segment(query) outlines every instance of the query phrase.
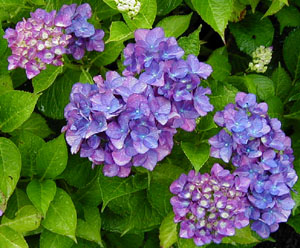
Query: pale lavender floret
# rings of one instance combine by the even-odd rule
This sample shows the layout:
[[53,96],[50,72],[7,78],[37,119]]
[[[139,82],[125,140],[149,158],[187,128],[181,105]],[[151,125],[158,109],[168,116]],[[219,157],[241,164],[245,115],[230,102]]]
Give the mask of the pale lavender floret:
[[213,137],[209,139],[209,143],[212,147],[211,148],[210,155],[217,158],[221,158],[224,162],[228,163],[230,160],[232,154],[233,142],[232,138],[225,130],[221,130],[220,133]]
[[[174,223],[180,223],[180,229],[179,236],[182,238],[192,238],[197,246],[202,246],[211,242],[220,243],[225,236],[234,236],[236,228],[241,229],[249,224],[249,217],[244,214],[249,205],[246,197],[245,188],[249,181],[235,184],[234,176],[227,170],[225,170],[218,164],[214,164],[211,170],[211,174],[201,174],[191,170],[188,175],[183,174],[171,184],[170,189],[171,193],[175,194],[170,201],[175,214]],[[240,191],[239,187],[243,188],[244,191]]]
[[103,52],[104,50],[104,40],[103,42],[104,35],[104,31],[100,29],[95,29],[95,34],[90,37],[89,38],[86,42],[86,50],[88,51],[92,51]]
[[236,95],[236,104],[228,104],[223,111],[217,112],[214,118],[215,122],[223,128],[220,133],[210,139],[211,149],[211,156],[220,158],[219,147],[222,143],[217,139],[221,133],[228,135],[233,140],[232,149],[232,162],[237,168],[234,173],[239,179],[238,183],[246,179],[251,180],[247,188],[247,184],[243,189],[247,194],[250,205],[246,210],[246,215],[253,221],[251,228],[258,233],[261,237],[266,238],[273,232],[278,229],[278,223],[282,222],[286,222],[295,203],[290,195],[291,187],[294,185],[298,178],[293,167],[293,162],[294,158],[291,146],[291,139],[285,135],[281,129],[281,122],[277,119],[270,119],[267,114],[268,106],[266,103],[256,103],[256,96],[252,94],[248,94],[241,92]]

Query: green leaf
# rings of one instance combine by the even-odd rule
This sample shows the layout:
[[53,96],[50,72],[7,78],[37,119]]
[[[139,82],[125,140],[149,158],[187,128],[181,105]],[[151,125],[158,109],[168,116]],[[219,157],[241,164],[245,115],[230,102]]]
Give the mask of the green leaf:
[[77,223],[76,236],[87,240],[95,242],[101,246],[102,248],[103,246],[100,233],[101,227],[101,222],[99,210],[97,207],[93,207],[85,206],[83,208],[84,212],[84,216],[85,220],[79,219],[78,218]]
[[7,40],[3,38],[3,37],[5,33],[2,27],[1,21],[0,23],[0,56],[3,56],[5,53],[7,49],[7,44],[8,46]]
[[11,141],[5,138],[1,137],[0,138],[0,192],[2,192],[6,198],[6,200],[11,196],[15,188],[20,176],[21,166],[21,156],[19,151],[15,144]]
[[235,229],[235,235],[233,236],[223,238],[222,243],[229,243],[235,245],[240,245],[240,244],[244,245],[248,244],[259,243],[260,241],[253,236],[252,235],[251,230],[249,225],[241,229]]
[[[132,248],[136,247],[140,247],[147,248],[146,246],[143,246],[144,240],[144,233],[136,234],[127,234],[122,236],[118,233],[114,233],[108,232],[105,235],[106,239],[107,239],[110,246],[110,248],[127,248],[132,247]],[[147,235],[146,243],[149,239],[149,236]],[[151,248],[158,247],[160,246],[151,246]]]
[[39,114],[34,112],[33,112],[29,119],[26,121],[19,127],[9,134],[13,136],[19,135],[24,132],[29,132],[38,136],[42,138],[45,138],[54,132],[48,127],[46,120]]
[[231,66],[228,60],[228,55],[226,47],[224,46],[213,51],[213,53],[212,53],[207,61],[207,63],[211,65],[213,68],[212,77],[216,80],[222,81],[224,80],[230,75],[231,71]]
[[61,134],[59,137],[48,142],[42,146],[37,155],[36,164],[37,162],[37,172],[38,174],[42,179],[47,178],[54,178],[62,173],[66,167],[68,158],[68,153],[67,148],[64,137],[64,134]]
[[269,78],[268,77],[256,74],[251,74],[244,77],[246,86],[247,86],[249,93],[257,94],[260,99],[262,100],[266,100],[271,97],[275,95],[275,90],[273,81]]
[[39,212],[34,206],[30,205],[26,205],[16,212],[16,215],[14,219],[10,219],[5,216],[4,215],[1,221],[1,225],[7,226],[11,228],[20,233],[31,231],[32,231],[38,228],[40,224],[41,218],[41,216]]
[[257,6],[260,1],[261,0],[240,0],[238,1],[244,4],[249,5],[250,5],[252,9],[253,14],[254,13]]
[[290,32],[288,37],[285,39],[283,49],[283,55],[285,63],[289,71],[292,75],[295,81],[300,78],[300,47],[298,43],[300,39],[300,29],[297,29],[297,30]]
[[262,15],[258,12],[255,14],[247,15],[245,19],[240,22],[236,23],[230,23],[229,26],[230,30],[232,33],[240,50],[246,53],[251,56],[253,51],[261,45],[267,47],[272,45],[274,33],[274,28],[271,22],[268,18],[261,19]]
[[70,238],[76,242],[75,234],[77,222],[77,217],[75,207],[70,197],[63,189],[57,188],[56,194],[53,200],[50,205],[45,218],[42,223],[43,226],[50,231],[58,234],[66,236]]
[[292,87],[292,82],[290,77],[283,67],[280,66],[274,70],[271,77],[275,87],[275,95],[279,97],[282,101],[285,100],[289,93]]
[[8,1],[4,0],[0,0],[0,10],[2,9],[6,10],[4,9],[16,9],[21,6],[24,6],[25,2],[25,0],[12,0]]
[[22,235],[10,228],[6,226],[0,226],[0,244],[1,248],[28,248],[28,246],[25,240]]
[[32,83],[34,88],[34,91],[35,93],[39,93],[45,90],[50,87],[60,73],[62,73],[64,67],[60,66],[47,65],[47,66],[46,70],[41,71],[41,73],[32,79]]
[[285,27],[296,27],[300,26],[300,13],[298,9],[296,7],[292,6],[288,6],[279,11],[275,16],[276,16],[280,24],[280,33],[282,34],[283,31]]
[[201,29],[202,26],[200,25],[198,29],[197,29],[187,37],[181,37],[178,41],[178,45],[183,49],[185,53],[183,57],[183,59],[186,59],[189,54],[193,54],[196,56],[198,56],[200,52],[201,40],[200,42],[199,36]]
[[276,1],[272,1],[272,2],[266,13],[265,13],[263,17],[265,17],[273,15],[283,8],[283,7],[285,4],[283,1],[279,0],[274,0]]
[[282,116],[284,111],[284,107],[282,102],[279,97],[275,96],[269,97],[271,98],[266,99],[266,103],[268,104],[268,115],[272,118],[276,118],[281,119]]
[[124,41],[129,39],[133,37],[133,33],[126,24],[122,21],[115,21],[111,23],[110,30],[110,36],[106,43],[116,41]]
[[105,66],[112,63],[113,62],[117,59],[124,47],[123,43],[121,42],[111,42],[107,44],[106,43],[104,52],[100,53],[95,53],[95,57],[94,55],[92,62],[90,63],[93,64],[93,63],[98,66]]
[[13,219],[15,216],[17,211],[21,209],[23,207],[27,205],[32,205],[28,197],[25,192],[21,189],[16,188],[14,192],[10,198],[7,204],[7,208],[5,212],[5,214],[8,218]]
[[40,98],[37,105],[38,109],[46,116],[54,119],[64,119],[64,110],[65,106],[69,103],[69,97],[72,87],[74,83],[78,82],[80,74],[80,72],[75,70],[67,69],[63,74],[59,76],[55,81],[43,94]]
[[29,0],[30,2],[36,5],[45,5],[45,1],[43,0]]
[[4,132],[10,132],[22,125],[22,123],[26,121],[29,118],[33,111],[36,103],[38,99],[39,95],[32,94],[28,92],[13,90],[14,91],[9,91],[1,95],[0,100],[0,129]]
[[166,17],[159,22],[156,26],[157,27],[161,27],[164,29],[166,37],[173,37],[177,38],[178,37],[186,31],[189,26],[192,15],[192,12],[191,14],[185,15],[178,15],[170,16]]
[[91,182],[97,173],[98,169],[92,169],[92,162],[85,158],[80,158],[79,155],[70,155],[68,161],[67,166],[66,168],[60,177],[64,179],[70,185],[78,188],[82,188],[88,184],[90,182]]
[[[122,233],[123,235],[127,233],[139,233],[148,231],[152,230],[160,225],[162,218],[156,210],[152,208],[148,201],[146,197],[146,192],[142,190],[125,196],[120,197],[115,199],[110,203],[109,208],[107,208],[102,216],[102,225],[103,229],[109,231]],[[123,211],[118,213],[116,214],[109,210],[111,203],[120,207]]]
[[225,41],[224,32],[230,18],[233,8],[233,1],[231,0],[202,0],[200,1],[196,0],[192,0],[192,3],[194,7],[203,20],[211,26],[221,37],[223,41]]
[[148,29],[152,28],[156,15],[157,9],[156,0],[140,0],[141,4],[141,8],[139,12],[136,16],[132,18],[128,16],[128,14],[123,13],[123,17],[129,28],[133,31],[134,31],[139,28],[148,28]]
[[185,154],[192,164],[196,171],[199,171],[208,159],[209,158],[210,148],[208,144],[207,143],[203,143],[197,144],[190,142],[183,142],[182,141],[181,146]]
[[297,216],[294,216],[290,218],[289,217],[288,224],[293,227],[296,232],[300,234],[300,215],[295,215]]
[[113,0],[103,0],[103,2],[104,2],[113,9],[117,9],[117,6],[115,1]]
[[80,75],[79,82],[83,83],[94,84],[93,78],[92,77],[90,73],[82,67],[81,68],[82,73]]
[[181,4],[183,0],[158,0],[157,3],[157,15],[163,16],[168,14],[169,13]]
[[102,211],[103,211],[108,203],[112,200],[121,196],[127,195],[144,189],[147,188],[148,181],[145,175],[140,175],[130,176],[124,179],[125,178],[113,177],[107,177],[100,173],[99,176],[99,184],[101,191],[103,203],[102,207]]
[[36,165],[36,159],[38,152],[45,143],[45,141],[41,138],[29,132],[23,131],[18,135],[12,138],[14,142],[18,147],[21,154],[22,159],[22,163],[21,176],[29,177],[33,177],[34,174],[35,176],[37,172]]
[[170,212],[163,220],[159,229],[160,233],[159,231],[160,246],[163,248],[168,248],[177,242],[177,225],[178,224],[174,223],[174,213],[172,212]]
[[197,120],[197,124],[196,129],[198,131],[207,131],[213,129],[213,128],[217,128],[217,126],[214,121],[213,119],[213,115],[206,115],[206,116],[198,118]]
[[56,185],[54,181],[50,180],[46,180],[41,182],[35,179],[30,182],[27,187],[26,191],[29,198],[33,204],[43,215],[44,216],[46,216],[47,211],[51,202],[54,198],[56,193]]
[[188,239],[178,238],[178,248],[198,248],[198,246],[196,246],[193,240],[194,239]]
[[60,235],[49,231],[46,229],[44,229],[41,234],[40,239],[40,248],[47,248],[51,247],[56,248],[71,248],[74,242],[69,238],[65,236]]

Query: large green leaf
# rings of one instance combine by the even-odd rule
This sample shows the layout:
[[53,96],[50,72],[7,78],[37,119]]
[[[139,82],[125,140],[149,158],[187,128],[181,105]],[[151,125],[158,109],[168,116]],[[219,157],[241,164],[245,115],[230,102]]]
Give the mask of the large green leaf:
[[0,129],[4,132],[10,132],[19,127],[25,121],[29,118],[33,111],[36,103],[38,99],[39,95],[34,94],[27,92],[15,90],[11,91],[8,91],[1,95],[0,100]]
[[42,179],[45,178],[54,178],[62,173],[66,167],[68,158],[68,153],[63,133],[59,137],[48,142],[42,146],[37,155],[36,162],[37,169],[37,173]]
[[231,72],[231,66],[228,60],[228,55],[226,47],[222,47],[213,51],[213,53],[212,53],[207,61],[207,63],[211,65],[213,69],[212,75],[211,76],[215,79],[221,81],[225,80],[230,74]]
[[50,231],[58,234],[66,236],[76,241],[75,234],[77,223],[77,217],[75,207],[70,197],[63,189],[57,188],[56,194],[53,200],[50,205],[45,218],[42,222],[43,226]]
[[288,73],[286,72],[284,68],[279,65],[279,67],[274,70],[272,74],[272,79],[274,83],[275,89],[275,95],[279,97],[282,101],[287,97],[292,87],[292,82],[290,77]]
[[14,230],[6,226],[0,226],[0,244],[1,248],[28,248],[28,245],[22,235],[17,232]]
[[283,7],[285,4],[284,2],[280,0],[275,0],[277,1],[272,1],[272,2],[266,13],[265,12],[264,17],[273,15],[283,8]]
[[71,248],[74,242],[69,238],[65,236],[60,235],[49,231],[46,229],[44,229],[41,234],[40,239],[40,248],[47,248],[51,247],[56,248]]
[[93,63],[98,66],[104,66],[109,64],[113,62],[117,59],[124,47],[123,43],[120,41],[118,41],[113,42],[109,42],[109,43],[105,45],[105,49],[104,52],[100,53],[95,53],[93,57],[93,59],[91,63]]
[[300,29],[297,29],[297,30],[290,32],[288,37],[285,39],[283,49],[283,55],[285,63],[289,71],[292,75],[295,81],[300,78],[300,46],[298,45],[300,38]]
[[110,28],[110,36],[107,42],[118,41],[124,41],[133,37],[133,33],[125,23],[121,21],[114,21],[116,22],[112,22]]
[[[107,243],[109,244],[110,248],[129,248],[140,247],[147,248],[145,244],[145,246],[143,246],[144,240],[144,233],[136,234],[130,234],[122,235],[118,233],[115,233],[107,232],[105,236],[108,241]],[[146,243],[149,239],[149,233],[147,233],[147,236]],[[160,246],[151,246],[151,248],[158,247]]]
[[172,212],[170,212],[163,220],[159,229],[160,234],[159,232],[160,246],[163,248],[168,248],[177,242],[178,235],[177,234],[177,225],[178,224],[174,223],[174,213]]
[[161,15],[162,16],[166,15],[181,4],[183,0],[158,0],[157,3],[157,15]]
[[95,242],[101,246],[102,247],[103,247],[100,233],[101,227],[101,220],[99,210],[97,207],[93,207],[85,206],[83,207],[84,213],[84,219],[86,220],[78,219],[77,222],[76,236],[87,240]]
[[300,14],[299,10],[296,7],[292,6],[288,6],[290,7],[286,7],[281,10],[275,15],[277,18],[280,24],[280,33],[282,33],[285,27],[296,27],[300,26]]
[[4,34],[5,34],[3,28],[2,30],[2,25],[0,21],[0,56],[4,56],[3,55],[7,49],[7,44],[8,44],[6,39],[3,38]]
[[166,17],[159,22],[156,26],[156,27],[160,27],[164,29],[166,37],[178,37],[186,31],[189,26],[192,14],[193,13],[186,15],[178,15],[170,16]]
[[196,0],[192,0],[192,3],[194,7],[203,20],[211,26],[221,37],[224,42],[225,40],[224,32],[229,20],[233,9],[233,1],[231,0],[200,0],[202,1]]
[[25,176],[30,177],[37,174],[36,163],[36,159],[38,152],[45,143],[45,141],[41,138],[29,132],[24,131],[19,133],[19,135],[13,137],[12,139],[14,142],[18,147],[21,154],[22,159],[22,163],[21,176]]
[[37,105],[39,110],[48,117],[55,119],[64,119],[64,109],[66,105],[67,105],[69,101],[69,97],[72,87],[74,83],[78,82],[80,74],[80,71],[70,70],[72,69],[67,69],[63,74],[59,76],[55,81],[43,94],[40,98]]
[[41,115],[34,112],[33,112],[29,119],[26,121],[19,127],[9,134],[13,135],[17,135],[23,132],[24,131],[32,133],[42,138],[46,138],[47,137],[52,133],[53,133],[51,129],[48,126],[46,121]]
[[236,23],[230,23],[229,26],[230,30],[232,33],[240,50],[246,53],[251,56],[253,51],[258,47],[262,45],[267,47],[272,45],[273,38],[274,34],[274,28],[271,22],[268,18],[261,19],[262,15],[258,13],[246,16],[246,18],[240,22]]
[[34,206],[30,205],[26,205],[16,212],[16,215],[14,219],[10,219],[5,216],[4,215],[1,221],[1,225],[7,226],[11,228],[20,233],[31,231],[32,231],[38,228],[40,224],[41,218],[41,216],[39,212]]
[[183,57],[185,60],[189,54],[194,54],[192,55],[198,56],[199,55],[201,43],[199,38],[199,34],[201,30],[201,26],[195,30],[195,31],[188,36],[186,37],[181,37],[178,41],[178,45],[183,49],[185,53]]
[[40,210],[44,217],[45,216],[46,216],[47,211],[51,202],[54,198],[56,193],[56,185],[54,181],[50,180],[46,180],[41,182],[37,180],[32,180],[28,185],[26,190],[29,198],[35,207],[39,210]]
[[300,215],[297,215],[292,217],[288,220],[288,224],[293,227],[296,232],[300,234]]
[[34,88],[34,92],[37,93],[41,92],[50,87],[55,80],[58,75],[63,72],[63,68],[64,67],[60,66],[47,65],[47,69],[42,71],[41,72],[41,73],[32,79],[32,83]]
[[208,160],[210,152],[210,146],[206,143],[194,144],[196,143],[190,142],[183,142],[182,141],[181,146],[185,154],[192,164],[196,171],[199,171],[206,161]]
[[92,180],[98,172],[98,168],[92,169],[92,162],[85,158],[80,158],[80,156],[78,155],[71,155],[70,157],[69,155],[68,163],[66,168],[60,177],[67,181],[68,184],[75,187],[80,188],[82,188],[92,181]]
[[11,196],[15,188],[20,176],[21,166],[21,157],[20,153],[18,149],[14,143],[8,139],[1,137],[0,138],[0,192],[2,192],[6,198],[6,200]]
[[243,245],[259,243],[260,241],[252,235],[252,233],[249,225],[241,229],[236,229],[235,231],[235,235],[233,236],[223,238],[222,243],[227,243],[235,245]]
[[139,12],[136,16],[132,18],[127,14],[123,13],[123,17],[125,21],[131,30],[133,31],[139,28],[148,28],[148,29],[152,28],[153,23],[155,19],[157,10],[156,0],[140,0],[141,4],[141,8]]

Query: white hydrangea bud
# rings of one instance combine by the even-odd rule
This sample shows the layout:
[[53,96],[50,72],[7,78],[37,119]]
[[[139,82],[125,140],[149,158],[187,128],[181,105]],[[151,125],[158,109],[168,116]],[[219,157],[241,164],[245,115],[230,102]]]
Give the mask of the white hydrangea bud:
[[141,5],[140,1],[136,0],[115,0],[117,7],[120,12],[127,12],[127,13],[130,17],[134,17],[135,16],[139,13],[141,6]]
[[261,46],[257,48],[252,54],[253,61],[249,63],[249,69],[258,73],[263,73],[267,70],[267,66],[270,62],[272,58],[272,47],[269,47]]

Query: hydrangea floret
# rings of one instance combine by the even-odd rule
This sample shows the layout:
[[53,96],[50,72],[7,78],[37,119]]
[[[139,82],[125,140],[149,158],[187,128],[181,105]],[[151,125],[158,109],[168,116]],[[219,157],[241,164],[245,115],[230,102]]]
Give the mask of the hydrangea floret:
[[279,227],[278,223],[286,222],[295,204],[291,197],[290,191],[298,178],[293,167],[293,162],[294,158],[291,146],[291,140],[281,129],[281,123],[278,119],[269,117],[267,113],[268,106],[265,102],[257,103],[255,95],[241,92],[236,95],[235,104],[228,104],[223,111],[217,112],[214,117],[216,124],[223,128],[217,135],[209,139],[211,147],[211,157],[220,158],[226,163],[230,162],[236,167],[234,174],[243,180],[246,178],[251,180],[247,191],[247,195],[250,205],[246,210],[246,214],[252,221],[251,228],[255,231],[263,238],[269,237],[270,233],[276,231]]
[[[124,72],[124,76],[120,76],[117,72],[111,71],[107,72],[105,81],[100,75],[93,78],[96,84],[92,85],[78,83],[74,85],[70,97],[70,102],[65,109],[65,117],[69,123],[62,129],[66,132],[66,139],[71,148],[72,153],[80,152],[80,157],[88,157],[96,165],[104,163],[103,171],[106,176],[114,176],[125,177],[129,175],[132,166],[142,166],[149,170],[153,170],[157,163],[171,152],[173,145],[173,136],[176,132],[177,127],[191,132],[196,126],[196,118],[205,115],[214,108],[209,102],[208,94],[210,94],[210,89],[199,86],[201,79],[206,78],[211,74],[212,69],[209,65],[202,63],[193,55],[189,55],[187,61],[181,59],[184,53],[182,49],[178,46],[175,38],[165,38],[163,28],[156,28],[152,30],[140,29],[135,32],[136,44],[128,44],[124,51],[127,68]],[[140,69],[138,76],[135,70],[130,71],[137,62]],[[139,59],[151,56],[151,61],[146,60],[147,65]],[[128,51],[132,51],[130,59],[133,64],[129,64]]]
[[180,232],[179,234],[181,238],[192,238],[197,246],[202,246],[211,242],[220,243],[224,237],[235,235],[235,229],[243,228],[249,224],[249,217],[244,214],[249,204],[246,195],[250,181],[250,179],[240,180],[228,171],[223,169],[218,163],[213,165],[210,175],[207,173],[203,174],[197,173],[193,170],[187,174],[183,174],[171,184],[170,191],[177,196],[172,197],[170,201],[175,214],[174,223],[180,223]]
[[272,54],[273,48],[271,47],[259,46],[252,54],[252,58],[253,58],[252,62],[249,63],[249,67],[250,71],[253,71],[258,73],[262,73],[266,72],[268,64],[270,63],[272,58]]
[[126,12],[130,17],[134,17],[135,16],[139,13],[141,6],[141,5],[140,1],[136,0],[115,0],[115,2],[117,5],[117,9],[121,12]]
[[31,17],[27,19],[23,18],[23,20],[17,23],[15,29],[9,28],[5,31],[4,38],[8,40],[8,45],[11,49],[12,55],[8,57],[9,66],[7,70],[12,70],[19,67],[26,70],[26,75],[29,80],[39,74],[41,70],[45,70],[47,64],[58,66],[63,65],[62,55],[66,53],[73,54],[74,59],[80,59],[84,56],[85,49],[89,51],[95,50],[101,52],[104,48],[103,38],[104,34],[103,30],[95,30],[93,25],[88,23],[87,19],[91,17],[91,7],[87,4],[83,4],[79,6],[74,4],[70,5],[63,5],[59,12],[54,11],[48,12],[42,9],[38,9],[34,12],[29,14]]

